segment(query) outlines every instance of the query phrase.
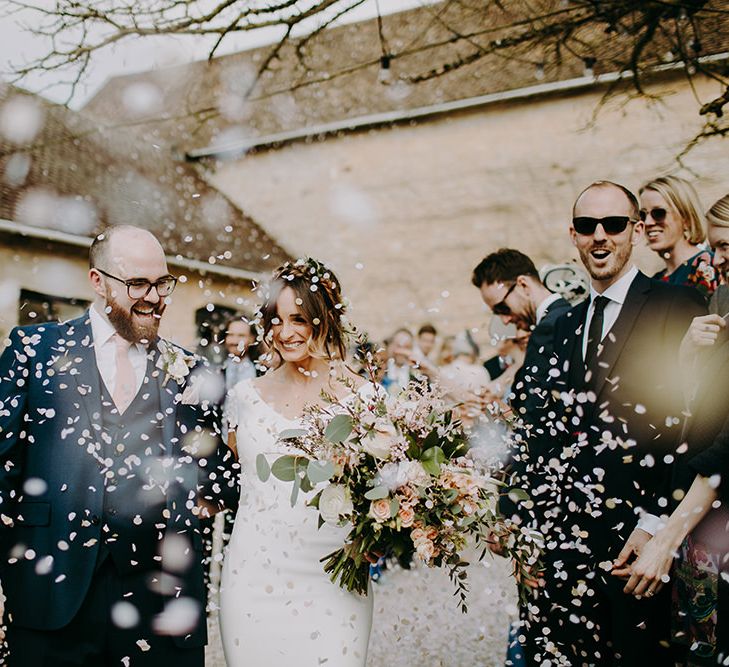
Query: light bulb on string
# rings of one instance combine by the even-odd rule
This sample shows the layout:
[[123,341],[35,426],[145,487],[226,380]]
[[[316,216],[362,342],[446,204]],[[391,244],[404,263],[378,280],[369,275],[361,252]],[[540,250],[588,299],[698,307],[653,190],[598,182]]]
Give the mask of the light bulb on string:
[[378,75],[378,81],[383,84],[389,84],[392,79],[392,73],[390,67],[391,62],[391,58],[389,54],[384,54],[380,59],[380,69]]

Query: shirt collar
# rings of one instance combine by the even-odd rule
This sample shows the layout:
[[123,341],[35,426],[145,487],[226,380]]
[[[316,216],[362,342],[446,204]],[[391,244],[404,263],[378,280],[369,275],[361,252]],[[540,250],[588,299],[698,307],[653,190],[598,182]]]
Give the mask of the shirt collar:
[[544,299],[538,306],[536,310],[536,324],[539,324],[545,315],[549,307],[561,297],[558,293],[554,293]]
[[100,312],[95,304],[92,304],[89,310],[89,316],[92,332],[93,339],[95,344],[100,347],[106,344],[116,332],[113,326],[105,315]]
[[[628,292],[633,281],[638,274],[638,270],[635,266],[631,266],[631,268],[618,280],[607,288],[601,295],[609,300],[622,306],[625,301]],[[590,291],[590,303],[594,302],[595,297],[600,295],[591,284]]]

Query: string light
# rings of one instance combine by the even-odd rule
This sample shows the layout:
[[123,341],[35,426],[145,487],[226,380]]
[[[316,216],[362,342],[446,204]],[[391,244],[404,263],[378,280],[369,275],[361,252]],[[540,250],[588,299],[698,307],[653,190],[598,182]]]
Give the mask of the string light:
[[584,69],[583,73],[585,77],[594,77],[594,69],[596,62],[596,58],[592,57],[586,57],[583,59]]
[[378,75],[378,82],[385,84],[390,83],[392,79],[392,73],[390,68],[391,60],[391,56],[388,54],[384,54],[380,59],[380,69]]

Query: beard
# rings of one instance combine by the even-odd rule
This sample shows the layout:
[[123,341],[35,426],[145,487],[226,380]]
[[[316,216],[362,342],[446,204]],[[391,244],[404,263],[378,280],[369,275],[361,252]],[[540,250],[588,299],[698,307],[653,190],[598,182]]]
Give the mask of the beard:
[[[156,339],[161,316],[165,309],[166,305],[162,299],[156,305],[142,300],[137,301],[128,311],[122,307],[112,296],[109,290],[107,290],[106,303],[108,311],[107,315],[109,320],[119,334],[126,340],[132,343],[142,343],[148,346]],[[152,316],[147,323],[136,320],[134,313],[144,303],[144,310],[152,310]]]
[[[587,248],[577,248],[582,262],[593,280],[600,281],[607,281],[619,275],[629,261],[632,253],[632,245],[628,244],[617,245],[611,241],[603,244],[595,244]],[[597,250],[604,250],[610,253],[606,260],[600,261],[593,257],[591,252]]]

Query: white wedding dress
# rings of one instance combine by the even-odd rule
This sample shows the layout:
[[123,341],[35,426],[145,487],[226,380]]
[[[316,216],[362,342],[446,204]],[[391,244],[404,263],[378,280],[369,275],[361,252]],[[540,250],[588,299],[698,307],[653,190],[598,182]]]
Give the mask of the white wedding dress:
[[342,546],[348,529],[325,524],[318,530],[318,513],[304,503],[315,493],[300,494],[294,508],[290,502],[292,483],[282,482],[271,476],[266,483],[261,482],[256,472],[256,456],[264,453],[271,465],[280,454],[290,453],[277,439],[278,432],[298,427],[298,421],[285,418],[263,401],[249,379],[233,387],[228,400],[230,427],[235,428],[241,467],[241,496],[232,534],[224,560],[220,596],[220,625],[227,667],[365,667],[372,619],[372,594],[366,597],[344,591],[329,580],[320,559]]

